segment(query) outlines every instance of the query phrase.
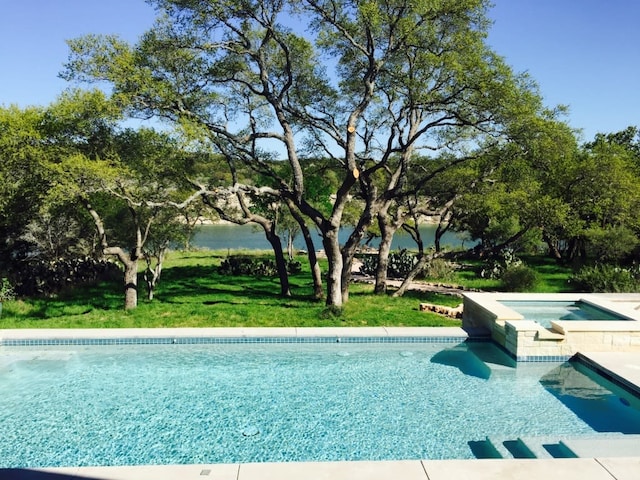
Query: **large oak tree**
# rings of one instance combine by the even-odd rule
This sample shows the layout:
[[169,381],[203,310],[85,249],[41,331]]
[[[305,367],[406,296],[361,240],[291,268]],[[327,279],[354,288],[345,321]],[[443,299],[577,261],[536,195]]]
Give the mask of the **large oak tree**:
[[[328,260],[327,305],[340,307],[347,298],[352,259],[371,222],[382,219],[393,201],[416,189],[407,183],[416,152],[448,152],[458,158],[470,157],[469,151],[500,140],[504,125],[516,116],[534,115],[539,102],[528,81],[518,78],[486,44],[488,2],[481,0],[296,0],[230,0],[225,2],[202,0],[152,0],[160,15],[156,24],[133,46],[111,36],[88,36],[70,42],[71,54],[63,76],[68,79],[108,82],[116,98],[137,115],[161,117],[203,134],[230,161],[250,168],[261,178],[269,178],[268,185],[243,185],[246,191],[282,198],[318,228]],[[309,175],[302,160],[307,154],[331,159],[340,176],[329,213],[318,205],[308,191]],[[364,205],[348,242],[340,246],[338,236],[347,203],[356,195]],[[286,177],[269,160],[282,157],[290,165]]]

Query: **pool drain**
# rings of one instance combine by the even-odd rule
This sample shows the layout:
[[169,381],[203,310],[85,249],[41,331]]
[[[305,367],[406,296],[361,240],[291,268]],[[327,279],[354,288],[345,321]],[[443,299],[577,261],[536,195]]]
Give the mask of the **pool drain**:
[[258,435],[260,432],[257,426],[252,425],[245,427],[242,432],[242,435],[246,437],[250,437]]

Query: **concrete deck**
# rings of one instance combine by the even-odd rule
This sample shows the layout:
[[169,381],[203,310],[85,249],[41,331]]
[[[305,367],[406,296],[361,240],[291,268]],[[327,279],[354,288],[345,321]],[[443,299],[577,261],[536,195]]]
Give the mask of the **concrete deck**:
[[640,457],[621,457],[615,458],[532,460],[520,459],[504,460],[431,460],[369,462],[319,462],[206,465],[121,467],[98,467],[19,470],[0,470],[0,480],[61,480],[84,479],[119,480],[271,480],[426,480],[540,480],[638,480],[640,476]]
[[[337,462],[250,463],[244,464],[128,466],[124,467],[80,467],[33,469],[0,469],[0,480],[70,480],[77,479],[132,480],[208,479],[223,480],[393,480],[511,480],[640,480],[640,456],[606,456],[611,453],[601,452],[596,458],[546,459],[428,460]],[[203,329],[59,330],[0,330],[0,341],[7,339],[120,338],[127,336],[146,338],[225,336],[235,338],[254,335],[262,337],[299,336],[324,336],[340,338],[351,336],[380,336],[399,337],[430,336],[454,337],[466,335],[462,329],[417,327],[407,329],[377,327],[348,329],[334,328],[304,329],[300,328],[280,329]],[[607,374],[640,391],[640,353],[584,352],[584,359]]]

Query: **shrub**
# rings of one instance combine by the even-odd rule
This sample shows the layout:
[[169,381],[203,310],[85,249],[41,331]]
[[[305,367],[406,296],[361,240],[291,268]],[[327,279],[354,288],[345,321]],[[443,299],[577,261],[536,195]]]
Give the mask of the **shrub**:
[[481,278],[498,279],[502,278],[505,271],[513,267],[517,267],[522,265],[522,261],[515,254],[514,250],[510,248],[505,248],[487,261],[487,263],[480,272]]
[[289,274],[297,274],[302,272],[302,266],[301,262],[292,260],[287,263],[287,269]]
[[[233,276],[240,275],[244,275],[258,277],[273,277],[277,276],[277,269],[275,261],[271,259],[262,259],[249,256],[242,256],[231,256],[223,260],[218,270],[220,274]],[[300,273],[302,270],[302,264],[297,261],[289,261],[287,264],[287,271],[292,274]]]
[[[416,262],[415,255],[411,254],[408,250],[403,249],[399,251],[390,253],[389,256],[387,275],[390,278],[405,278],[414,266]],[[359,272],[366,275],[374,275],[376,271],[378,263],[378,259],[377,255],[367,255],[362,258],[362,265]]]
[[374,275],[378,264],[378,259],[377,255],[368,254],[361,257],[362,264],[360,268],[360,273],[364,275],[370,275],[368,276]]
[[122,272],[118,265],[108,260],[96,260],[90,257],[70,259],[61,259],[53,261],[33,260],[21,266],[20,274],[14,285],[15,292],[21,296],[46,296],[58,293],[70,287],[102,281],[110,281],[121,278]]
[[531,291],[535,289],[539,282],[539,277],[536,271],[529,267],[523,264],[509,267],[503,272],[501,279],[502,286],[504,290],[512,292],[519,291]]
[[428,263],[424,270],[424,276],[430,279],[434,279],[442,281],[452,281],[455,277],[455,272],[457,268],[455,264],[442,258],[435,258]]
[[597,265],[584,267],[570,277],[569,281],[575,290],[585,292],[611,292],[615,293],[634,292],[638,290],[640,286],[640,274],[638,267],[632,268],[623,268],[615,265],[605,264],[597,264]]
[[8,301],[15,299],[15,293],[14,289],[12,285],[8,279],[4,277],[0,279],[0,302]]
[[223,260],[219,268],[221,274],[233,276],[243,275],[252,276],[275,276],[276,272],[275,264],[272,260],[266,259],[259,259],[249,256],[231,256]]

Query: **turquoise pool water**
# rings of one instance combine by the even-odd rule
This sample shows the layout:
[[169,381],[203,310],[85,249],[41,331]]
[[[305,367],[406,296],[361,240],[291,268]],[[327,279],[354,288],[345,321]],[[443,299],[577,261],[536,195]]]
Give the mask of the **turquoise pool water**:
[[551,327],[551,321],[559,320],[564,321],[587,320],[623,321],[628,319],[581,301],[501,301],[499,302],[522,315],[528,320],[534,320],[546,327]]
[[600,432],[640,433],[640,401],[627,392],[601,383],[598,378],[567,363],[516,363],[489,342],[456,344],[320,344],[151,345],[47,347],[0,347],[0,467],[22,467],[351,460],[474,458],[469,443],[491,437],[591,435]]

